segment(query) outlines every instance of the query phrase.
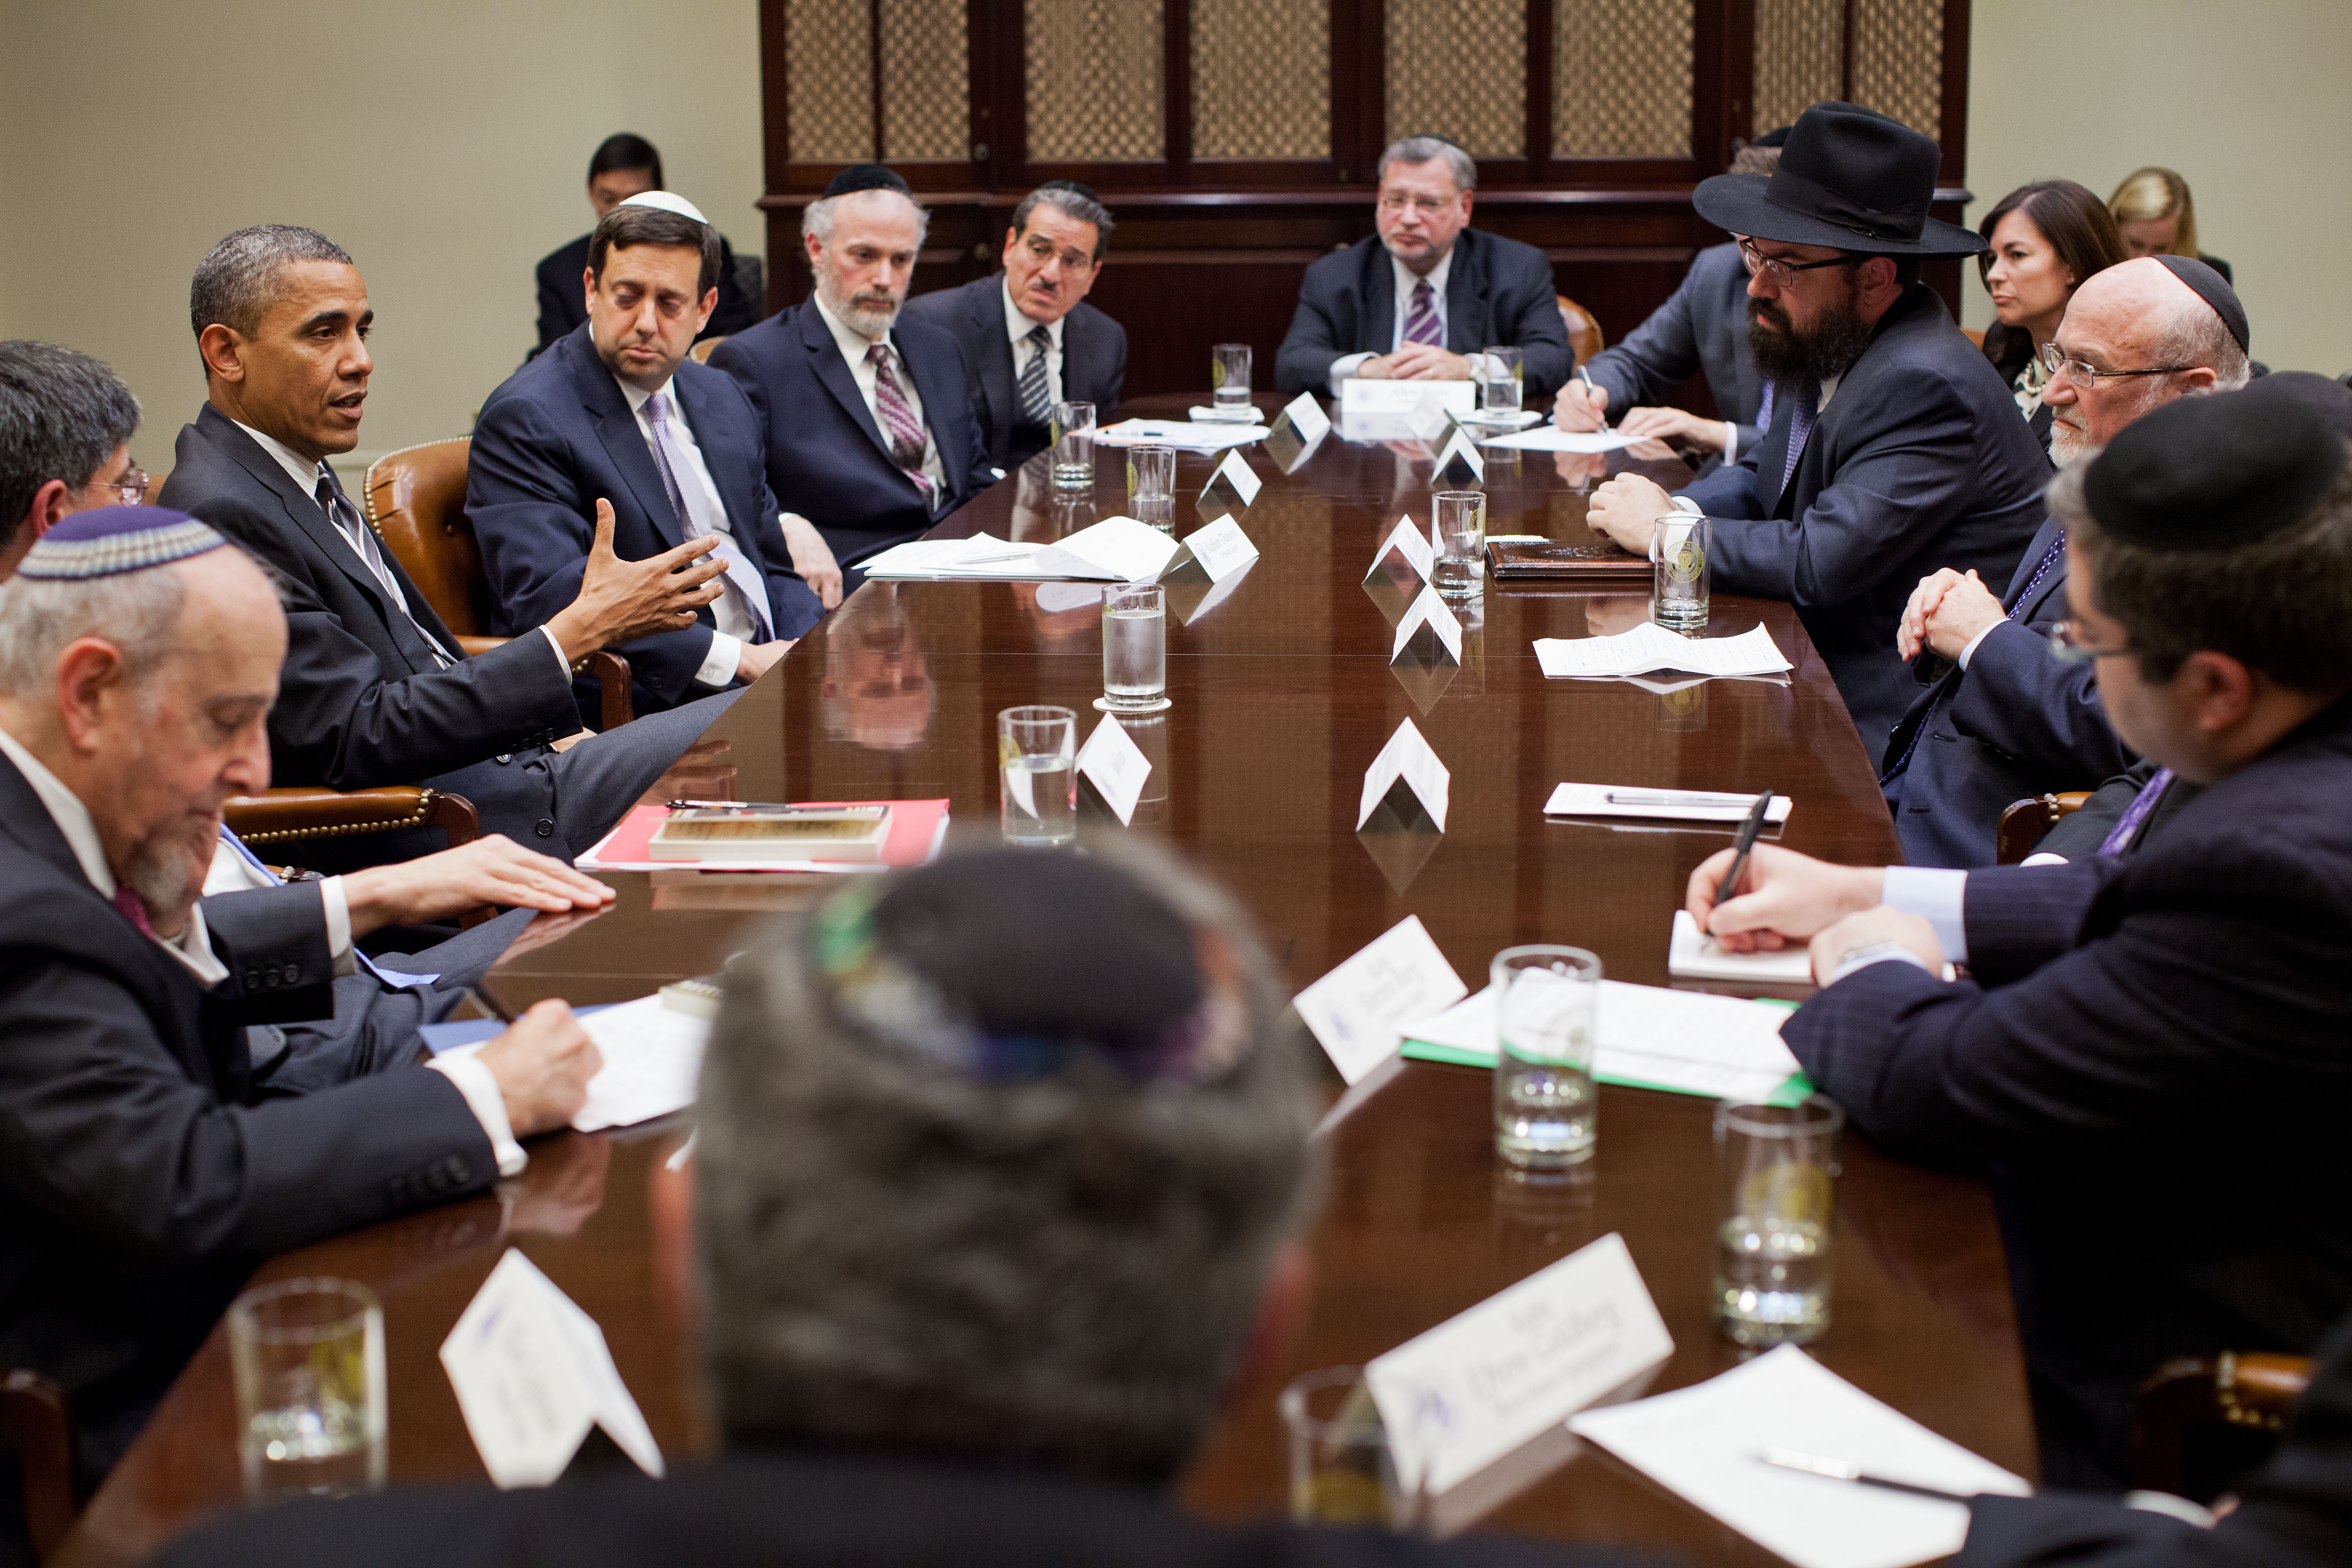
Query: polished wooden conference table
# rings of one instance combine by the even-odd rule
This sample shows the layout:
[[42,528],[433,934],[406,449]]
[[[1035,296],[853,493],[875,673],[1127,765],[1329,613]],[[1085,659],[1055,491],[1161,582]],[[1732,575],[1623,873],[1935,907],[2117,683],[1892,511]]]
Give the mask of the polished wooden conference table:
[[[1240,894],[1297,988],[1413,914],[1474,989],[1496,949],[1535,940],[1593,949],[1615,979],[1665,985],[1669,921],[1692,866],[1729,840],[1727,831],[1546,821],[1540,806],[1558,781],[1784,792],[1795,804],[1780,842],[1829,859],[1885,862],[1898,853],[1871,768],[1827,672],[1787,605],[1717,596],[1711,636],[1764,624],[1796,668],[1787,685],[1724,679],[1660,695],[1623,683],[1544,680],[1530,641],[1620,630],[1643,616],[1647,592],[1488,583],[1450,680],[1391,670],[1391,621],[1361,579],[1400,514],[1428,522],[1431,465],[1425,448],[1330,434],[1288,475],[1254,448],[1265,488],[1241,520],[1262,557],[1222,602],[1169,625],[1168,712],[1129,727],[1154,766],[1131,831],[1157,832]],[[1493,1158],[1486,1071],[1413,1062],[1337,1126],[1328,1197],[1311,1239],[1318,1278],[1309,1322],[1272,1382],[1238,1397],[1182,1483],[1186,1504],[1215,1518],[1279,1515],[1287,1479],[1274,1388],[1299,1371],[1371,1358],[1602,1235],[1621,1231],[1676,1342],[1653,1392],[1704,1379],[1740,1359],[1707,1320],[1716,1187],[1706,1100],[1625,1088],[1602,1092],[1598,1154],[1580,1181],[1551,1187],[1513,1181]],[[1100,685],[1098,609],[1078,585],[868,583],[732,707],[666,788],[751,800],[950,799],[957,836],[996,837],[995,713],[1020,703],[1064,704],[1090,729]],[[257,1279],[327,1274],[369,1281],[385,1302],[394,1482],[481,1480],[484,1476],[436,1351],[505,1247],[519,1246],[598,1321],[663,1449],[676,1460],[712,1448],[686,1327],[656,1267],[647,1200],[654,1172],[687,1134],[680,1124],[538,1142],[528,1175],[500,1194],[415,1215],[268,1262]],[[1839,1187],[1834,1321],[1812,1352],[1866,1391],[2012,1471],[2036,1473],[2023,1371],[1989,1196],[1979,1183],[1893,1162],[1850,1135]],[[488,988],[510,1009],[551,995],[585,1004],[622,1000],[717,967],[812,893],[793,880],[614,873],[615,908],[505,960]],[[66,1552],[70,1563],[133,1562],[178,1528],[240,1501],[228,1354],[216,1329],[87,1512]],[[1681,1549],[1696,1563],[1767,1563],[1777,1560],[1602,1454],[1560,1444],[1488,1489],[1525,1483],[1475,1527]],[[1488,531],[1579,538],[1594,477],[1637,463],[1487,449]],[[1402,718],[1412,717],[1452,772],[1446,832],[1416,841],[1355,831],[1363,771]],[[1055,494],[1035,462],[954,514],[941,531],[1051,538],[1126,507],[1123,455],[1101,450],[1094,491]],[[1198,526],[1192,499],[1216,460],[1180,457],[1178,534]],[[1181,416],[1181,397],[1128,411]]]

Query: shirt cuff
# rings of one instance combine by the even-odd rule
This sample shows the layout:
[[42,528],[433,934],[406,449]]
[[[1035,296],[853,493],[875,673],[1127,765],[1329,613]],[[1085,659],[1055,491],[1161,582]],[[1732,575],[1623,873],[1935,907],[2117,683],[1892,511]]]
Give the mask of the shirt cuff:
[[1926,972],[1929,967],[1916,954],[1895,943],[1880,943],[1865,947],[1842,962],[1825,977],[1824,986],[1832,986],[1849,976],[1875,964],[1890,961],[1906,962]]
[[1963,910],[1967,871],[1954,869],[1890,866],[1885,869],[1882,902],[1887,906],[1926,919],[1934,929],[1948,961],[1965,965],[1968,956]]
[[1972,656],[1986,638],[2003,622],[1997,621],[1978,633],[1959,653],[1957,663],[1963,671],[1967,670]]
[[2038,852],[2025,857],[2019,864],[2024,866],[2063,865],[2071,863],[2067,857],[2050,852]]
[[514,1137],[496,1077],[472,1052],[437,1055],[425,1064],[428,1070],[443,1072],[459,1090],[491,1144],[499,1176],[503,1178],[517,1176],[526,1167],[529,1158]]
[[724,687],[733,683],[739,665],[743,643],[732,635],[713,632],[707,655],[696,674],[695,680],[700,685],[715,688]]
[[1724,462],[1728,465],[1736,461],[1738,454],[1738,426],[1736,422],[1724,422],[1723,454]]
[[1363,363],[1376,356],[1369,352],[1359,352],[1341,356],[1333,361],[1328,378],[1330,393],[1335,397],[1340,395],[1340,382],[1357,377]]
[[539,629],[543,634],[556,659],[566,681],[571,679],[571,662],[567,657],[561,643],[549,627],[543,624]]
[[320,884],[324,911],[326,935],[334,977],[342,977],[357,974],[347,894],[341,876],[327,878]]

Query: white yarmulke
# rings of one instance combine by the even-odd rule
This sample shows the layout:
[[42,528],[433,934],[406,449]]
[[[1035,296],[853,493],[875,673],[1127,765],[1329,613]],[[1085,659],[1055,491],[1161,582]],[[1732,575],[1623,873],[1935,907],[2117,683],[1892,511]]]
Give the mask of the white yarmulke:
[[625,199],[617,205],[646,207],[667,211],[699,223],[708,224],[709,220],[689,202],[681,196],[665,190],[651,190]]

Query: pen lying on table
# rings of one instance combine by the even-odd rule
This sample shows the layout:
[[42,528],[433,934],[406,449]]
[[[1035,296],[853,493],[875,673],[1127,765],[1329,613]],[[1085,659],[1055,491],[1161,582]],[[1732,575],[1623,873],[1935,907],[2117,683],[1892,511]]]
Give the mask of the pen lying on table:
[[1610,790],[1605,793],[1606,803],[1620,805],[1642,805],[1690,807],[1751,806],[1757,797],[1746,793],[1731,794],[1699,791],[1667,791]]
[[1930,1499],[1967,1504],[1973,1496],[1869,1474],[1852,1463],[1781,1448],[1767,1448],[1758,1457],[1764,1464],[1828,1479],[1843,1480]]

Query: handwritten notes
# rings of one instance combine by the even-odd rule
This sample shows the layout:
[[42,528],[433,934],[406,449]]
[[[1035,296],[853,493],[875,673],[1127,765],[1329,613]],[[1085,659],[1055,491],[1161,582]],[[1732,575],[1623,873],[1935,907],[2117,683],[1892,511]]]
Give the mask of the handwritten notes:
[[1643,674],[1659,670],[1676,670],[1708,675],[1735,676],[1784,672],[1792,668],[1761,623],[1737,636],[1717,639],[1685,637],[1646,621],[1617,635],[1575,639],[1538,639],[1532,643],[1544,676],[1550,678],[1612,678]]

